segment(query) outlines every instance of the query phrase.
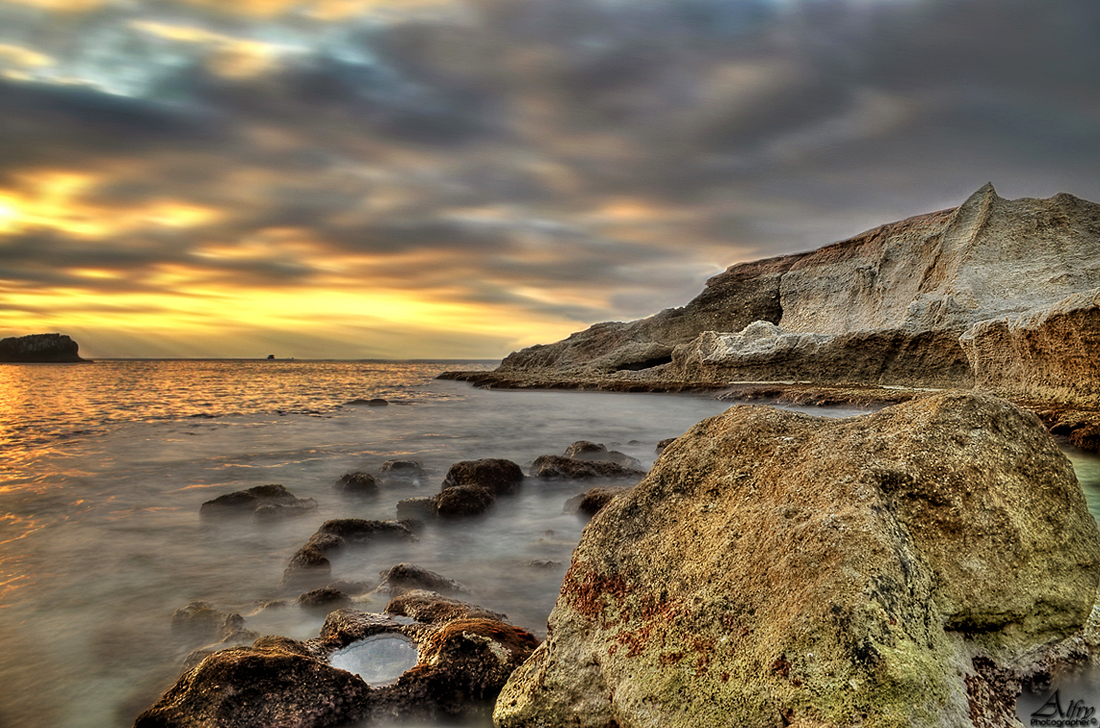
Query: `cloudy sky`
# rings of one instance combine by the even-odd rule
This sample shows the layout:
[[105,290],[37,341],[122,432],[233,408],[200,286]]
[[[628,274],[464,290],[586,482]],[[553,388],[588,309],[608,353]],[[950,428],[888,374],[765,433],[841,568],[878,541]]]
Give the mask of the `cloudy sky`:
[[1100,201],[1100,3],[1095,0],[0,0],[0,337],[59,330],[79,340],[86,355],[342,358],[500,357],[522,346],[559,339],[596,321],[637,318],[690,300],[709,276],[736,262],[819,246],[889,221],[958,204],[989,180],[1004,197],[1046,197],[1061,191]]

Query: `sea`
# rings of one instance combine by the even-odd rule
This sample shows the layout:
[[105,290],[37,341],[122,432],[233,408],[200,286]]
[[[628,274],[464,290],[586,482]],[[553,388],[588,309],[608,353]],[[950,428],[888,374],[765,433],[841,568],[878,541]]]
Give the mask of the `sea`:
[[[559,454],[578,439],[602,443],[652,466],[658,443],[731,406],[709,395],[487,390],[436,378],[444,370],[488,370],[498,363],[485,361],[105,360],[80,365],[0,364],[0,728],[126,728],[174,682],[190,649],[170,628],[174,612],[196,601],[243,617],[249,630],[301,639],[316,637],[325,617],[292,605],[277,610],[263,605],[295,597],[278,589],[288,559],[326,519],[338,518],[393,519],[400,499],[435,494],[451,463],[487,457],[508,458],[527,468],[539,454]],[[482,517],[426,524],[415,543],[369,545],[334,558],[332,579],[378,583],[380,573],[403,561],[429,569],[469,586],[468,600],[500,613],[541,637],[585,520],[564,510],[565,501],[591,484],[531,480],[515,496],[504,496]],[[317,508],[286,520],[200,519],[201,503],[223,494],[275,482],[300,497],[314,499]],[[353,470],[377,474],[386,460],[414,459],[424,466],[421,478],[385,486],[373,497],[348,497],[333,487],[340,476]],[[1066,446],[1095,515],[1100,516],[1100,458]],[[387,597],[367,594],[355,606],[365,611],[383,611]],[[853,408],[800,408],[830,417],[858,414]],[[387,406],[367,406],[370,399],[385,399]]]

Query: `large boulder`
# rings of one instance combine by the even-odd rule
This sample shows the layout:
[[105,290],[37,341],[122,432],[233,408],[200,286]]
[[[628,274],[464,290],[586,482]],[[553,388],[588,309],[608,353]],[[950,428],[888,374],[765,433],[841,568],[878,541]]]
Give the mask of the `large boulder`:
[[549,623],[548,639],[509,680],[494,711],[498,726],[813,726],[1017,726],[1011,707],[1020,682],[1045,648],[1076,635],[1091,612],[1100,575],[1100,535],[1069,463],[1034,416],[993,397],[955,393],[927,397],[860,417],[832,420],[764,407],[738,407],[699,423],[667,447],[645,480],[598,512],[582,536]]

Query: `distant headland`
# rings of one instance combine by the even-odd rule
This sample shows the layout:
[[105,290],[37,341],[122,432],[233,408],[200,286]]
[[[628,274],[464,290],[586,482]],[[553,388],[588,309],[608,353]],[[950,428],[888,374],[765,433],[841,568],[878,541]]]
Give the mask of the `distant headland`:
[[67,335],[56,333],[47,333],[0,339],[0,362],[7,363],[71,363],[89,361],[79,356],[79,345]]

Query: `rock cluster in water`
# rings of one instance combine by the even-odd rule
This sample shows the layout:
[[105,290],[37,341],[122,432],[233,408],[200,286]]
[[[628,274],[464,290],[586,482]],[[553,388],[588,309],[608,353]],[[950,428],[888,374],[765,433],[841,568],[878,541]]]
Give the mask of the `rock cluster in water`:
[[86,361],[79,356],[77,343],[68,336],[56,333],[50,333],[0,339],[0,362],[33,363],[68,363]]
[[705,290],[688,304],[632,323],[600,323],[557,343],[530,347],[507,357],[495,372],[448,375],[494,386],[598,387],[633,390],[723,386],[746,381],[805,382],[826,386],[977,388],[1022,402],[1043,402],[1095,411],[1100,407],[1100,216],[1100,205],[1062,193],[1048,199],[1005,200],[988,184],[958,207],[891,223],[810,252],[735,265],[707,282]]
[[1015,698],[1027,680],[1047,677],[1068,659],[1085,660],[1097,641],[1083,631],[1093,609],[1100,577],[1100,535],[1070,465],[1035,416],[990,396],[955,393],[927,397],[861,417],[832,420],[764,407],[742,406],[701,422],[668,446],[643,482],[608,502],[585,529],[550,619],[547,639],[509,679],[495,707],[499,728],[653,725],[670,726],[1015,726]]

